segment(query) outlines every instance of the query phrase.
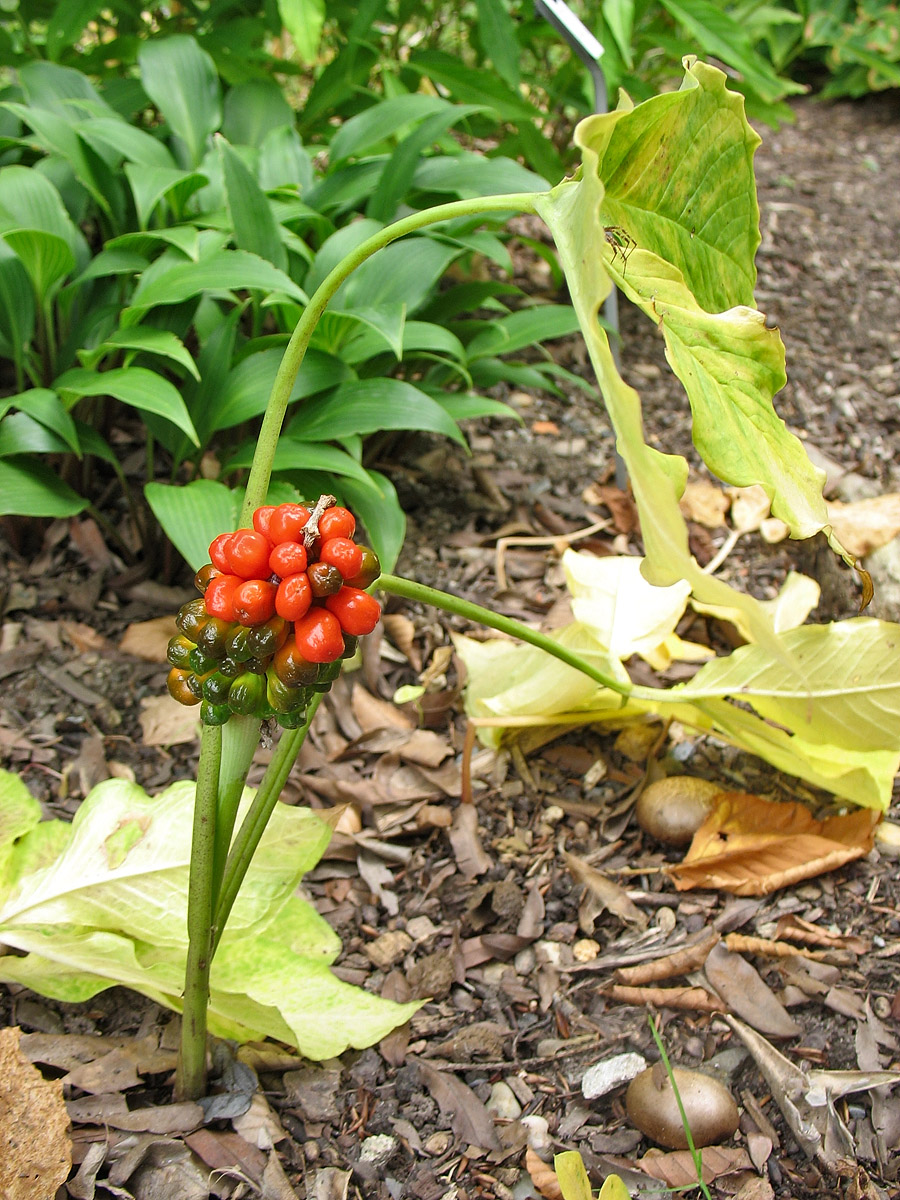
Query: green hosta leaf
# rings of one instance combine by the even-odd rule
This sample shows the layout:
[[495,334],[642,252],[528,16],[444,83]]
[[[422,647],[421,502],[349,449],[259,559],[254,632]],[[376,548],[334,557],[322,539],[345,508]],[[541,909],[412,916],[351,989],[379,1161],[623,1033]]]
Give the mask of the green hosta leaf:
[[219,125],[222,113],[219,82],[213,59],[189,36],[176,36],[151,40],[143,43],[138,55],[142,85],[173,131],[185,145],[191,166],[197,166],[205,154],[209,138]]
[[516,420],[521,422],[522,418],[513,408],[499,401],[473,394],[448,393],[444,392],[434,397],[455,421],[491,416]]
[[[286,432],[279,441],[273,461],[273,470],[278,472],[299,471],[327,471],[342,476],[348,476],[364,483],[368,482],[368,473],[351,455],[326,442],[299,441]],[[246,443],[227,459],[226,468],[250,467],[256,445],[254,441]]]
[[[175,1009],[180,1009],[187,941],[186,910],[194,785],[186,780],[153,797],[126,781],[112,780],[98,786],[85,798],[72,824],[70,837],[54,860],[32,873],[22,874],[0,911],[0,937],[5,944],[26,951],[26,957],[0,957],[0,978],[21,981],[52,996],[81,1000],[115,984],[125,984]],[[219,1034],[247,1039],[271,1036],[295,1045],[309,1058],[326,1058],[377,1040],[411,1015],[419,1005],[395,1005],[341,982],[327,970],[339,950],[338,938],[313,908],[294,894],[302,875],[318,861],[331,832],[311,811],[279,805],[273,814],[241,889],[211,972],[210,1027]],[[0,787],[0,816],[8,803],[13,821],[24,800]],[[252,793],[246,792],[240,810],[245,815]]]
[[63,51],[78,44],[82,33],[87,25],[104,6],[103,0],[57,0],[47,23],[45,41],[47,55],[52,61],[56,61]]
[[337,486],[343,500],[362,521],[366,528],[369,540],[380,560],[383,570],[392,571],[402,547],[406,531],[406,518],[393,485],[387,477],[375,470],[367,470],[368,481],[364,483],[355,479],[343,478],[339,480]]
[[3,404],[9,404],[50,430],[60,438],[69,450],[80,456],[81,450],[78,434],[73,419],[56,393],[49,389],[37,388],[3,400]]
[[0,462],[0,515],[13,514],[40,517],[69,517],[83,511],[90,504],[87,500],[79,496],[45,465],[22,458],[7,458]]
[[185,171],[173,166],[150,166],[128,162],[123,166],[131,188],[141,230],[146,229],[157,206],[164,198],[168,198],[177,211],[182,210],[189,197],[209,183],[208,177],[200,171]]
[[38,230],[62,240],[67,244],[75,261],[79,263],[86,261],[88,254],[84,238],[67,213],[59,192],[38,170],[11,164],[0,169],[0,229]]
[[405,239],[387,246],[365,261],[340,287],[334,297],[334,306],[341,310],[381,308],[386,305],[404,304],[408,315],[414,314],[428,297],[448,267],[462,253],[461,248],[446,245],[427,237]]
[[196,446],[200,443],[183,400],[177,389],[167,380],[144,368],[130,366],[97,373],[81,368],[74,368],[66,372],[55,381],[56,389],[79,396],[109,395],[132,407],[164,417],[189,437]]
[[516,26],[502,0],[476,0],[478,19],[478,38],[485,53],[490,59],[497,74],[512,88],[518,88],[520,81],[520,49],[516,34]]
[[7,344],[10,356],[21,371],[24,363],[26,350],[32,339],[34,332],[35,313],[34,292],[29,275],[21,260],[10,246],[0,239],[0,331]]
[[[273,80],[266,78],[248,80],[231,87],[226,94],[221,132],[232,145],[261,147],[268,135],[294,123],[295,115],[282,90]],[[284,183],[291,182],[289,176],[278,181]]]
[[454,99],[461,102],[488,105],[496,111],[502,120],[516,124],[523,120],[532,120],[539,115],[538,111],[513,88],[487,71],[467,66],[457,57],[443,51],[427,50],[414,52],[410,58],[409,65],[413,70],[446,87]]
[[332,168],[345,159],[369,152],[409,125],[435,113],[446,111],[452,107],[447,101],[438,97],[415,93],[402,95],[379,101],[343,123],[329,145],[329,157]]
[[[232,427],[264,413],[282,356],[281,349],[270,349],[249,355],[230,371],[218,389],[209,432]],[[341,359],[313,348],[307,352],[291,392],[291,402],[317,394],[354,377],[352,370]]]
[[19,455],[65,453],[68,449],[66,443],[53,432],[24,413],[20,412],[5,416],[0,423],[0,458]]
[[177,164],[166,146],[149,132],[121,119],[109,116],[89,118],[79,123],[77,129],[80,137],[99,150],[114,151],[117,156],[147,169],[175,169]]
[[390,350],[398,360],[402,357],[403,350],[406,309],[404,304],[389,303],[378,307],[362,307],[347,311],[330,308],[328,314],[332,331],[336,326],[336,319],[366,326],[370,334],[374,335],[379,351]]
[[325,17],[325,0],[277,0],[278,12],[284,26],[290,33],[300,60],[306,64],[312,64],[316,60],[321,32]]
[[185,225],[156,230],[149,230],[122,235],[108,242],[104,253],[116,250],[135,253],[147,259],[158,251],[160,243],[178,248],[185,257],[197,263],[201,256],[200,230],[194,225]]
[[[446,355],[460,362],[465,362],[466,354],[461,341],[446,327],[428,322],[408,321],[403,324],[401,353],[407,357],[416,357],[418,352]],[[362,363],[384,351],[384,337],[371,329],[364,329],[346,341],[341,348],[341,356],[344,361],[355,364]]]
[[344,437],[355,434],[365,435],[387,429],[415,429],[441,433],[465,445],[464,439],[455,423],[437,403],[419,389],[404,381],[388,378],[353,381],[339,385],[330,395],[306,401],[290,423],[288,431],[293,437],[314,441]]
[[522,309],[505,317],[485,323],[485,328],[470,341],[465,349],[468,362],[481,357],[512,353],[532,344],[570,335],[579,329],[578,317],[574,309],[567,305],[542,305]]
[[[304,195],[313,187],[314,175],[311,157],[291,123],[269,131],[260,146],[258,166],[258,179],[264,191],[293,184]],[[316,220],[323,221],[321,215],[310,210]]]
[[257,256],[244,251],[223,249],[197,263],[188,262],[176,264],[147,283],[140,281],[132,297],[132,304],[124,313],[133,323],[140,313],[159,304],[175,304],[206,291],[256,290],[281,292],[302,303],[306,301],[305,293],[285,274],[269,263]]
[[37,298],[42,304],[50,299],[64,279],[74,269],[75,261],[70,248],[66,241],[57,236],[40,230],[26,229],[4,229],[0,217],[0,236],[17,256],[31,280]]
[[218,138],[223,170],[226,198],[234,230],[234,241],[238,248],[258,255],[284,271],[288,264],[288,256],[268,199],[238,153],[222,138]]
[[487,159],[475,153],[465,152],[454,156],[428,158],[421,161],[414,175],[414,185],[421,190],[447,193],[464,198],[512,193],[546,191],[550,186],[545,179],[510,159],[500,157]]
[[240,506],[240,495],[216,480],[194,480],[183,487],[170,486],[157,483],[148,483],[144,490],[147,501],[166,534],[194,571],[209,561],[209,544],[218,534],[235,528]]
[[117,330],[108,336],[101,345],[90,351],[79,351],[79,357],[85,367],[91,368],[111,351],[122,350],[129,350],[153,354],[175,362],[182,366],[199,382],[200,376],[196,363],[180,338],[170,331],[141,326],[133,326],[126,329]]

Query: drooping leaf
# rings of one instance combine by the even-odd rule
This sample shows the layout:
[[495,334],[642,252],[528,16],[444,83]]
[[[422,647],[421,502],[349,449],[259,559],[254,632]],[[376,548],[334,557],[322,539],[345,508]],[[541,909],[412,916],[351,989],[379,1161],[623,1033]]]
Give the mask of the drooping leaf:
[[72,368],[55,381],[55,387],[62,392],[68,392],[78,397],[86,396],[109,395],[133,407],[165,418],[188,436],[195,445],[199,445],[199,440],[183,400],[177,389],[166,379],[145,368],[129,367],[100,372],[95,372],[80,368]]
[[22,458],[8,458],[0,461],[0,514],[12,514],[41,517],[70,517],[82,511],[89,506],[89,501],[79,496],[51,470],[42,463]]
[[[226,92],[221,132],[232,145],[261,147],[268,135],[286,126],[292,125],[295,115],[281,88],[272,79],[252,79],[234,85]],[[278,182],[284,183],[292,181],[289,176]]]
[[152,166],[127,162],[124,167],[131,189],[141,229],[147,229],[156,206],[165,198],[170,198],[176,209],[182,208],[190,196],[208,184],[208,177],[200,171],[186,171],[173,166]]
[[2,402],[4,404],[11,402],[12,406],[55,433],[73,453],[80,455],[81,451],[77,430],[70,414],[65,408],[56,392],[43,388],[34,388]]
[[413,385],[390,377],[344,382],[326,396],[316,397],[304,403],[290,423],[287,432],[300,439],[316,441],[356,434],[364,435],[387,429],[415,429],[441,433],[459,442],[465,441],[456,424],[439,404]]
[[83,365],[90,368],[110,351],[121,350],[131,350],[156,355],[178,363],[186,369],[197,381],[200,377],[197,365],[182,341],[172,332],[145,326],[132,326],[126,329],[115,330],[95,350],[79,352]]
[[339,128],[330,144],[329,155],[332,166],[348,158],[364,154],[393,136],[405,127],[437,112],[445,111],[451,107],[447,101],[438,97],[415,93],[402,95],[382,100],[345,121]]
[[511,353],[533,344],[572,334],[579,329],[578,316],[569,305],[538,305],[521,309],[509,315],[492,321],[466,345],[466,356],[469,361],[482,357]]
[[490,59],[497,74],[512,88],[518,88],[520,83],[520,49],[516,34],[516,26],[502,0],[476,0],[478,19],[478,37],[485,52]]
[[34,332],[35,313],[34,292],[29,275],[19,257],[9,245],[0,239],[0,332],[8,347],[10,355],[21,372],[23,366],[26,349],[30,343]]
[[[282,350],[270,349],[247,356],[228,372],[217,389],[208,432],[232,427],[264,413],[282,356]],[[339,358],[319,350],[308,350],[291,392],[291,402],[315,395],[354,377],[352,370]]]
[[238,248],[257,255],[283,271],[288,267],[288,256],[268,199],[238,153],[222,138],[217,138],[222,161],[226,198],[234,229],[234,241]]

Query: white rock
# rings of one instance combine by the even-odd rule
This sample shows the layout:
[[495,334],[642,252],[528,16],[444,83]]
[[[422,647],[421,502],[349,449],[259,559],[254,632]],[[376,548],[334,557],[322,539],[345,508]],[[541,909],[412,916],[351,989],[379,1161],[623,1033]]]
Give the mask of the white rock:
[[502,1081],[498,1081],[492,1086],[490,1095],[485,1107],[494,1117],[503,1120],[514,1120],[521,1116],[522,1108],[509,1085]]
[[370,1162],[377,1166],[383,1166],[387,1163],[397,1150],[399,1145],[398,1139],[391,1135],[382,1134],[366,1137],[362,1143],[360,1154],[361,1161]]
[[647,1068],[647,1061],[638,1053],[624,1053],[602,1061],[595,1064],[586,1071],[583,1077],[581,1087],[583,1096],[588,1100],[607,1094],[619,1086],[630,1081]]
[[521,1118],[521,1124],[526,1129],[528,1145],[538,1156],[543,1158],[549,1155],[553,1145],[549,1132],[548,1120],[539,1114],[531,1114]]

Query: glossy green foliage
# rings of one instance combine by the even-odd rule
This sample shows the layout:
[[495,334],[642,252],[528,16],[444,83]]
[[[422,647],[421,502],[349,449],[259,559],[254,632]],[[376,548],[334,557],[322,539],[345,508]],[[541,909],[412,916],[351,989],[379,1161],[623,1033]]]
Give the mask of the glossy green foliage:
[[[329,127],[331,154],[317,158],[298,132],[303,120],[270,77],[233,78],[204,38],[177,34],[139,42],[127,107],[117,79],[94,78],[58,61],[30,61],[0,96],[6,151],[0,167],[0,348],[13,382],[0,410],[0,512],[64,516],[79,511],[105,489],[114,471],[127,488],[115,448],[137,416],[152,441],[154,474],[174,477],[187,462],[216,469],[230,488],[241,483],[286,343],[311,294],[348,250],[404,212],[466,196],[547,189],[546,181],[506,156],[483,160],[452,138],[484,106],[401,93]],[[342,286],[317,332],[294,389],[276,471],[293,496],[330,491],[359,511],[384,562],[392,563],[402,542],[404,519],[392,484],[366,462],[365,438],[384,431],[422,430],[460,439],[459,419],[516,414],[482,393],[496,382],[532,383],[551,390],[568,375],[546,359],[526,364],[515,357],[541,340],[573,333],[578,322],[568,306],[537,305],[501,278],[511,265],[500,213],[488,224],[476,217],[459,219],[380,252]],[[177,544],[181,539],[153,488],[150,504]],[[475,261],[491,263],[490,280],[465,282]],[[459,280],[448,288],[441,281],[452,266]]]

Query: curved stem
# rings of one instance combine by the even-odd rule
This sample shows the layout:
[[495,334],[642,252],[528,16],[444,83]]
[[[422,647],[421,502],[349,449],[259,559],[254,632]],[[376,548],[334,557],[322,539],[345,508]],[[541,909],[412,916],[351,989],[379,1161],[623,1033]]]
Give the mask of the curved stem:
[[305,738],[322,697],[320,692],[310,702],[305,723],[296,729],[283,732],[248,812],[237,833],[228,856],[215,910],[212,933],[212,954],[217,949],[226,923],[248,868],[281,792]]
[[328,275],[310,299],[292,334],[279,367],[261,426],[239,522],[240,527],[248,525],[254,510],[265,502],[275,450],[293,386],[315,328],[328,303],[345,279],[369,257],[395,240],[430,225],[462,216],[474,216],[489,212],[535,212],[534,203],[537,193],[517,193],[456,201],[414,213],[384,228],[363,242],[345,257]]
[[374,585],[378,589],[400,596],[422,602],[505,633],[533,645],[586,675],[602,686],[617,693],[627,699],[634,693],[633,685],[607,675],[576,654],[552,639],[513,619],[502,616],[480,606],[452,595],[397,576],[382,574]]
[[204,725],[197,780],[187,904],[188,948],[186,967],[181,1048],[177,1066],[176,1092],[180,1099],[195,1099],[204,1094],[206,1083],[206,1046],[209,975],[212,957],[211,925],[217,800],[222,743],[222,727]]

